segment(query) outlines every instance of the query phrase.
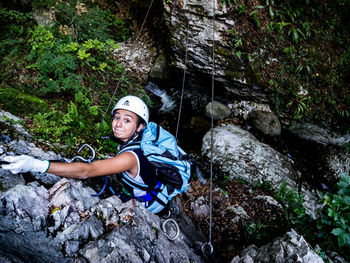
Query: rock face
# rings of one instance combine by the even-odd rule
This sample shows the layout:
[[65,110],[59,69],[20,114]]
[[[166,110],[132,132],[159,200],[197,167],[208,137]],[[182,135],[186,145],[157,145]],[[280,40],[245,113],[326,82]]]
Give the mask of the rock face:
[[[62,178],[54,175],[46,174],[22,174],[14,175],[7,171],[0,168],[0,205],[1,209],[0,226],[0,262],[7,262],[151,262],[204,262],[199,250],[194,249],[196,242],[206,242],[202,234],[196,230],[191,221],[182,213],[174,219],[181,223],[179,236],[175,241],[170,241],[162,229],[164,219],[152,214],[136,201],[122,202],[116,195],[105,199],[90,196],[97,193],[85,181]],[[25,154],[44,159],[61,159],[54,152],[46,152],[36,146],[32,137],[16,132],[8,135],[0,134],[0,160],[5,155],[14,155]],[[31,143],[24,139],[29,138]],[[11,136],[20,136],[15,138]]]
[[343,135],[343,136],[334,132],[329,129],[310,123],[293,123],[288,127],[288,131],[292,134],[302,139],[316,143],[320,145],[331,145],[340,146],[350,142],[350,134]]
[[[176,0],[172,1],[164,1],[164,12],[163,16],[170,35],[170,48],[174,58],[174,66],[178,68],[184,68],[186,49],[188,55],[187,60],[187,64],[190,86],[209,85],[213,67],[213,60],[212,53],[214,40],[215,66],[215,79],[218,85],[216,87],[231,94],[244,98],[250,98],[255,100],[266,101],[266,96],[261,88],[254,85],[248,74],[249,71],[243,63],[233,54],[232,49],[229,44],[225,39],[225,34],[235,22],[229,14],[226,5],[221,5],[220,1],[201,0]],[[213,12],[215,6],[215,22],[213,19]],[[213,31],[213,22],[215,30]],[[203,75],[205,79],[203,83]]]
[[254,245],[248,247],[242,251],[240,256],[235,257],[230,263],[242,263],[255,262],[268,263],[272,262],[287,263],[293,262],[314,263],[324,263],[323,259],[315,252],[305,240],[304,238],[297,233],[293,229],[287,233],[281,238],[279,238],[272,242],[266,245],[259,248]]
[[182,232],[177,240],[170,242],[161,230],[162,219],[150,213],[137,202],[133,201],[124,204],[115,196],[102,200],[91,196],[95,191],[83,185],[81,181],[62,179],[49,190],[37,183],[32,183],[25,185],[18,185],[0,195],[0,199],[2,210],[2,216],[0,220],[0,238],[1,256],[15,262],[67,262],[72,262],[76,260],[83,262],[188,262],[192,260],[196,262],[203,262],[201,258],[191,247],[191,241]]
[[[217,127],[213,128],[213,149],[211,149],[211,130],[203,138],[202,151],[209,159],[211,156],[211,150],[213,150],[213,162],[232,179],[242,179],[254,185],[258,182],[263,182],[268,183],[277,192],[284,181],[290,189],[298,189],[297,180],[299,176],[299,172],[294,168],[292,160],[267,145],[260,142],[251,134],[247,131],[235,125],[230,124],[223,127]],[[317,196],[314,191],[302,186],[299,188],[304,195],[304,205],[308,214],[315,218],[317,210],[320,205]]]
[[[259,142],[253,135],[237,126],[230,124],[224,127],[217,127],[213,128],[214,145],[213,146],[213,161],[220,166],[223,171],[228,173],[232,179],[243,179],[250,183],[254,184],[258,181],[263,182],[269,182],[272,186],[278,188],[284,180],[288,186],[296,188],[295,180],[297,177],[297,172],[293,167],[293,162],[288,158],[267,145]],[[209,157],[211,149],[210,138],[210,131],[203,138],[202,152]]]

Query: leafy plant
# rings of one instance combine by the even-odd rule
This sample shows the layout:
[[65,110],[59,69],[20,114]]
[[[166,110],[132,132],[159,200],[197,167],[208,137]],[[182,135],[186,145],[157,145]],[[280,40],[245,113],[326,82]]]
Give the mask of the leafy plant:
[[[338,250],[343,250],[343,252],[350,248],[350,176],[346,174],[342,174],[340,180],[337,184],[337,193],[332,194],[328,192],[326,194],[318,193],[323,197],[325,206],[323,208],[320,212],[320,216],[321,220],[318,222],[317,226],[320,232],[318,237],[322,237],[328,245],[333,249],[336,243]],[[337,242],[331,243],[335,236]]]
[[85,41],[89,39],[98,39],[102,41],[106,41],[108,39],[112,39],[113,37],[108,28],[109,24],[106,19],[106,11],[102,10],[97,6],[91,7],[80,1],[74,0],[67,1],[58,1],[55,7],[56,11],[56,19],[59,25],[65,26],[71,29],[73,39],[79,42]]
[[276,200],[280,202],[284,208],[286,217],[286,219],[292,227],[293,227],[298,231],[304,232],[305,223],[310,221],[310,217],[306,213],[305,208],[303,204],[303,195],[296,192],[294,188],[289,188],[284,181],[275,195]]

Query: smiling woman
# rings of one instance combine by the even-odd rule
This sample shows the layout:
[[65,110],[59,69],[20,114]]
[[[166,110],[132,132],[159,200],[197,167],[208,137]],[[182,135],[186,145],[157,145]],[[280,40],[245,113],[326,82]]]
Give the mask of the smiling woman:
[[[167,202],[155,205],[159,201],[155,196],[153,192],[165,187],[160,181],[153,168],[147,160],[140,148],[133,148],[126,150],[111,159],[100,160],[90,163],[57,163],[35,159],[30,156],[8,156],[3,159],[10,163],[1,167],[14,173],[35,172],[49,173],[64,177],[81,179],[118,174],[128,181],[132,183],[125,186],[121,192],[116,194],[126,201],[134,198],[143,203],[146,208],[152,207],[151,212],[158,213],[168,207]],[[112,125],[113,133],[120,145],[120,150],[132,143],[140,141],[144,130],[147,127],[149,119],[149,111],[147,105],[139,98],[135,96],[127,96],[120,99],[116,104],[112,111],[113,120]],[[147,185],[147,189],[143,188],[132,187],[131,185],[141,185]]]

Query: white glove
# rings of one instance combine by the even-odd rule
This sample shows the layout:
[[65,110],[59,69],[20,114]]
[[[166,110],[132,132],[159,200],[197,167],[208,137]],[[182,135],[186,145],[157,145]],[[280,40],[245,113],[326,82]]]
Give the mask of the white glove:
[[30,156],[24,155],[20,155],[22,156],[6,156],[3,160],[8,162],[11,164],[3,165],[2,164],[2,169],[8,170],[12,172],[13,174],[31,172],[38,172],[42,173],[46,172],[50,165],[49,161],[46,160],[44,161],[36,159]]

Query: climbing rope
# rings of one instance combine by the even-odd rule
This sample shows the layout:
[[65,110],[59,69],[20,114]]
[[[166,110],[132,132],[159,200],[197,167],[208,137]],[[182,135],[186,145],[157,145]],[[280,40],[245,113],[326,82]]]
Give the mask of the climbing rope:
[[[96,133],[93,139],[92,143],[93,145],[101,128],[102,124],[105,119],[107,113],[114,99],[116,92],[117,91],[126,72],[126,71],[125,67],[122,72],[118,82],[107,107],[105,112],[104,113],[103,117],[100,122]],[[154,0],[152,0],[149,6],[142,24],[140,30],[139,30],[137,35],[132,44],[132,46],[131,51],[138,43],[140,36],[143,29],[148,16]]]
[[185,61],[183,73],[182,87],[181,92],[180,102],[178,116],[176,130],[175,138],[177,139],[178,135],[178,130],[179,128],[181,115],[182,107],[184,92],[185,81],[186,77],[186,73],[188,58],[188,42],[189,24],[189,19],[187,19],[187,29],[186,33],[185,50]]
[[215,10],[216,12],[215,5],[215,0],[213,0],[213,9],[212,32],[213,33],[212,40],[212,71],[211,94],[211,139],[210,166],[210,191],[209,214],[209,235],[208,242],[202,245],[202,253],[207,256],[210,256],[213,252],[213,247],[211,242],[212,238],[212,205],[213,179],[213,147],[214,149],[213,140],[213,131],[214,117],[213,119],[214,112],[213,108],[214,96],[214,91],[215,69]]

